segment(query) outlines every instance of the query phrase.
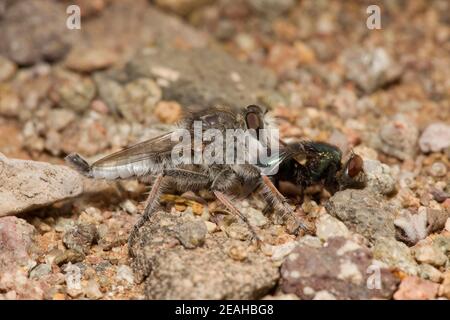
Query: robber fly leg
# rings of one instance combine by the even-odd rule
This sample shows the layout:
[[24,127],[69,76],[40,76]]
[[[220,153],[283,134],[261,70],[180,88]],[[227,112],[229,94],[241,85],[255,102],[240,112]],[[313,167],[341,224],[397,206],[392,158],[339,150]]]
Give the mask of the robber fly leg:
[[162,181],[165,175],[161,174],[156,177],[155,181],[147,198],[145,205],[144,213],[137,223],[134,225],[129,237],[128,242],[130,253],[132,253],[132,249],[137,237],[138,232],[143,225],[148,221],[155,209],[158,203],[160,192]]
[[283,195],[282,195],[267,176],[262,176],[263,188],[263,195],[272,203],[274,208],[281,211],[281,218],[286,221],[287,230],[291,233],[297,233],[298,229],[302,229],[306,232],[311,234],[312,230],[302,222],[300,220],[287,202]]
[[266,215],[270,213],[273,209],[273,205],[269,203],[264,207],[264,209],[262,211],[263,215]]
[[231,212],[237,216],[246,223],[249,229],[252,234],[253,239],[255,239],[259,245],[262,242],[252,225],[250,223],[246,216],[241,213],[233,204],[230,198],[220,191],[214,190],[216,191],[213,191],[218,200]]
[[165,175],[169,177],[173,178],[173,182],[181,189],[194,190],[194,191],[201,188],[205,188],[210,182],[209,176],[203,173],[186,169],[175,168],[177,169],[168,169],[164,171]]
[[162,181],[164,177],[170,177],[174,178],[174,182],[179,185],[194,188],[202,187],[206,186],[209,181],[208,177],[201,173],[189,170],[181,169],[169,169],[164,171],[162,174],[158,175],[153,185],[146,202],[144,213],[140,220],[136,224],[133,229],[130,235],[128,243],[130,251],[135,242],[137,234],[139,230],[149,219],[151,215],[154,211],[158,203]]

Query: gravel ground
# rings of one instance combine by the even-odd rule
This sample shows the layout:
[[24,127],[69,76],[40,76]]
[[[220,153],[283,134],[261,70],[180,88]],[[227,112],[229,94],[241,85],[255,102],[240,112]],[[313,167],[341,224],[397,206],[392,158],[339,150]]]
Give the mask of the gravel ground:
[[[0,219],[0,299],[450,299],[450,5],[448,1],[380,1],[382,30],[371,30],[366,27],[368,1],[224,0],[122,0],[74,1],[0,0]],[[352,150],[363,157],[368,183],[364,190],[344,190],[331,195],[320,187],[307,189],[303,198],[288,198],[297,213],[315,225],[315,234],[293,236],[263,213],[265,203],[257,194],[235,202],[264,239],[262,247],[253,246],[246,224],[225,213],[209,192],[163,195],[161,209],[140,230],[132,259],[127,244],[128,235],[143,211],[147,185],[134,181],[105,182],[88,180],[64,166],[64,156],[75,151],[92,161],[126,146],[173,129],[186,106],[217,104],[243,107],[249,104],[263,104],[275,119],[285,142],[307,139],[324,141],[337,145],[347,156]],[[64,26],[68,2],[81,6],[82,30],[69,30]]]

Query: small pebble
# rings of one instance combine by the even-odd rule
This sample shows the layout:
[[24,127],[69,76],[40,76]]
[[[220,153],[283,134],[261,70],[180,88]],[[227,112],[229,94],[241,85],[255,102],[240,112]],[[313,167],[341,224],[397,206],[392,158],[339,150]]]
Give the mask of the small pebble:
[[119,267],[118,265],[116,277],[119,280],[123,280],[129,283],[129,284],[133,284],[134,282],[134,277],[132,269],[129,266],[125,265],[120,265]]
[[439,152],[449,147],[450,147],[450,125],[443,123],[433,123],[428,126],[424,131],[421,136],[419,140],[419,144],[421,151],[425,153],[432,152]]
[[347,238],[351,235],[348,229],[345,224],[332,216],[327,214],[323,214],[325,215],[320,216],[316,223],[316,233],[319,238],[324,241],[328,240],[329,238],[334,237],[341,236]]
[[419,265],[419,276],[424,279],[432,281],[437,283],[441,281],[442,277],[442,273],[439,270],[432,266],[428,264],[423,264]]
[[70,69],[81,72],[92,72],[92,71],[104,69],[114,64],[118,59],[118,57],[112,50],[104,48],[86,48],[78,50],[74,50],[66,57],[65,65]]
[[63,236],[63,242],[68,249],[73,249],[77,251],[87,253],[92,243],[97,240],[98,236],[97,230],[95,225],[91,224],[77,223],[72,227],[65,232]]
[[441,162],[434,162],[430,168],[429,167],[429,172],[432,176],[437,177],[441,177],[445,176],[447,172],[447,168],[445,164]]
[[216,231],[217,229],[217,225],[214,223],[209,221],[205,221],[206,227],[208,231],[208,233],[212,233]]
[[181,117],[182,113],[182,109],[179,103],[172,101],[161,101],[156,104],[155,108],[154,113],[159,119],[162,123],[173,124],[179,121]]
[[46,275],[51,273],[51,265],[47,264],[40,264],[31,270],[30,275],[29,277],[32,279],[39,279]]
[[201,220],[194,221],[188,221],[177,225],[176,230],[176,237],[182,244],[185,248],[190,249],[203,245],[207,231],[205,223]]
[[13,77],[17,69],[17,67],[13,62],[2,56],[0,56],[0,82],[2,82],[8,80]]
[[426,280],[413,276],[408,276],[402,280],[398,290],[394,295],[394,299],[399,300],[424,300],[431,299],[435,298],[438,292],[439,285],[430,281]]
[[235,242],[234,243],[232,246],[231,245],[228,251],[228,255],[234,260],[238,261],[242,261],[246,259],[248,254],[247,253],[247,249],[245,245],[241,243]]
[[440,203],[444,202],[446,199],[450,198],[450,194],[442,190],[435,188],[434,187],[431,191],[431,193],[436,201]]
[[413,249],[415,257],[418,262],[425,263],[433,265],[437,267],[444,265],[447,261],[447,257],[446,256],[440,249],[435,246],[426,244],[421,245],[420,243]]
[[80,252],[75,250],[70,249],[65,251],[61,254],[57,256],[53,260],[55,264],[59,266],[70,262],[70,263],[74,263],[83,261],[85,257],[83,253]]
[[139,211],[138,210],[136,206],[131,200],[128,199],[120,203],[121,208],[130,214],[135,214]]
[[84,285],[83,286],[83,291],[86,297],[90,299],[95,299],[95,300],[99,299],[103,297],[103,293],[100,290],[99,284],[95,281],[96,280],[91,279]]
[[406,160],[414,157],[416,152],[416,146],[418,138],[418,129],[416,125],[413,121],[403,114],[397,114],[391,119],[382,124],[380,128],[379,135],[380,140],[379,149],[386,154],[397,158],[401,160]]

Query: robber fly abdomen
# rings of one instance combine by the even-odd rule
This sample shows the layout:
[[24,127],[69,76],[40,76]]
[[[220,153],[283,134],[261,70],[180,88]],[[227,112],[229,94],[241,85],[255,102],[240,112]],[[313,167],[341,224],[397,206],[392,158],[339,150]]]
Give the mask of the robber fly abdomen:
[[65,158],[70,163],[81,173],[86,176],[97,179],[105,179],[110,180],[119,179],[136,178],[160,174],[163,170],[173,168],[170,150],[174,142],[171,141],[171,134],[165,134],[112,154],[95,162],[90,166],[82,157],[77,154],[71,154]]

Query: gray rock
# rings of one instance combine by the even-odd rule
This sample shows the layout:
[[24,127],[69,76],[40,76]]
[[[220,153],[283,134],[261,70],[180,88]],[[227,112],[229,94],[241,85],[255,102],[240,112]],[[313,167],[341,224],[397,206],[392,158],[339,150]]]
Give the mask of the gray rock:
[[427,236],[427,216],[426,211],[422,211],[414,214],[407,210],[402,210],[393,222],[396,228],[396,237],[397,239],[406,243],[412,245],[423,239]]
[[69,263],[64,269],[66,286],[68,295],[72,297],[73,298],[75,298],[79,296],[83,293],[82,289],[82,285],[81,281],[82,277],[82,271],[80,267],[76,265]]
[[63,242],[67,248],[82,252],[86,254],[89,250],[92,243],[93,243],[97,240],[98,236],[96,226],[91,224],[77,223],[71,227],[64,233],[63,238]]
[[98,73],[93,77],[99,90],[100,98],[105,102],[113,113],[117,113],[121,115],[130,122],[135,122],[146,123],[151,118],[156,103],[160,101],[162,97],[162,89],[156,84],[154,80],[147,78],[139,78],[128,81],[119,81],[119,78],[125,76],[123,74],[119,75],[110,73]]
[[284,293],[294,293],[303,299],[313,299],[319,293],[323,291],[331,292],[336,299],[357,299],[390,298],[396,289],[398,281],[389,270],[380,267],[381,277],[381,289],[370,289],[369,269],[372,264],[372,257],[369,249],[341,237],[328,239],[328,245],[320,248],[316,248],[305,246],[300,246],[290,253],[281,268],[282,283],[281,287]]
[[75,263],[83,261],[85,259],[85,255],[81,252],[77,250],[70,249],[68,250],[67,250],[55,257],[53,262],[57,265],[60,266],[69,263]]
[[267,17],[275,17],[279,16],[295,6],[296,1],[292,0],[246,0],[252,9],[261,14]]
[[263,93],[273,88],[275,84],[275,77],[270,71],[237,61],[225,52],[218,49],[210,49],[206,48],[181,51],[172,47],[163,46],[153,51],[143,51],[131,60],[127,67],[127,72],[131,80],[143,77],[156,79],[163,88],[163,100],[174,100],[185,106],[195,105],[204,106],[219,104],[241,107],[250,104],[254,104]]
[[220,214],[215,214],[211,219],[216,223],[220,230],[224,231],[227,235],[229,237],[233,239],[242,240],[249,240],[251,237],[251,233],[248,227],[241,219],[237,219],[236,216],[232,215]]
[[252,226],[261,227],[265,226],[268,222],[268,218],[263,214],[261,210],[256,209],[250,206],[241,209],[241,213],[245,215],[249,221],[249,222]]
[[434,162],[428,170],[432,177],[444,177],[447,173],[447,169],[446,165],[442,162],[440,161],[436,161],[438,162]]
[[57,149],[62,151],[68,154],[72,152],[76,152],[82,154],[87,157],[97,155],[111,145],[111,141],[115,137],[111,134],[110,130],[114,132],[117,126],[111,117],[99,117],[98,114],[92,113],[85,114],[85,116],[70,124],[61,132],[61,136],[60,143],[57,144]]
[[81,194],[83,190],[82,178],[74,171],[66,167],[62,166],[28,160],[9,159],[0,153],[0,216],[16,214],[36,208],[49,205],[62,200],[75,197]]
[[267,246],[262,249],[265,253],[265,254],[270,255],[272,260],[276,265],[280,265],[284,261],[286,256],[288,255],[295,249],[299,246],[306,246],[316,248],[321,248],[323,244],[321,240],[317,237],[315,237],[310,235],[306,235],[302,237],[297,241],[291,241],[284,243],[280,245],[271,246]]
[[129,285],[134,284],[134,277],[132,269],[129,266],[125,265],[121,265],[117,267],[116,279],[120,281],[122,280],[127,282]]
[[83,284],[83,292],[86,297],[90,299],[95,299],[95,300],[99,299],[103,297],[103,293],[100,291],[100,287],[98,283],[93,279],[88,280],[84,286]]
[[345,224],[334,217],[330,215],[326,214],[319,217],[316,221],[316,235],[322,240],[326,241],[332,237],[342,237],[347,238],[351,235],[348,229]]
[[20,113],[20,107],[21,103],[20,98],[17,92],[9,85],[5,84],[6,85],[0,85],[0,115],[8,117],[17,117]]
[[431,188],[433,189],[429,192],[433,195],[433,197],[437,202],[441,203],[445,201],[446,199],[450,198],[450,193],[444,191],[436,188]]
[[385,263],[390,267],[397,268],[410,275],[418,275],[418,265],[414,259],[410,249],[403,243],[396,240],[392,238],[379,238],[375,244],[373,251],[374,258],[381,261]]
[[394,192],[396,185],[396,181],[392,174],[390,167],[388,165],[384,164],[377,160],[364,159],[364,170],[366,174],[367,178],[367,189],[380,194],[384,195],[388,195]]
[[2,82],[11,79],[15,73],[17,69],[17,66],[11,61],[2,56],[0,56],[0,82]]
[[0,220],[0,275],[9,270],[14,272],[18,269],[22,269],[28,271],[36,265],[35,259],[37,258],[37,249],[34,243],[34,238],[36,231],[34,227],[26,222],[25,220],[14,217],[2,217]]
[[348,79],[356,83],[361,89],[367,93],[371,93],[380,88],[399,79],[402,73],[402,69],[383,48],[377,48],[372,49],[358,48],[352,48],[345,51],[342,57],[343,63],[346,69],[346,74]]
[[450,147],[450,125],[443,123],[432,123],[425,129],[420,137],[419,141],[419,145],[422,152],[426,153],[431,152],[439,152],[449,147]]
[[432,266],[428,264],[420,264],[419,267],[419,275],[421,278],[435,282],[440,282],[443,276],[443,275],[439,270]]
[[65,61],[65,66],[70,69],[82,73],[88,73],[96,70],[100,70],[108,68],[116,62],[118,58],[113,49],[109,49],[100,47],[94,47],[90,46],[88,47],[78,47],[70,52]]
[[160,7],[175,13],[176,14],[184,16],[188,15],[199,8],[212,2],[215,0],[184,0],[180,1],[166,0],[155,0],[155,4]]
[[55,231],[58,232],[64,232],[66,231],[75,224],[75,221],[69,218],[59,217],[58,217],[54,226]]
[[31,270],[29,277],[32,279],[39,279],[51,273],[52,269],[51,270],[51,265],[44,263],[45,264],[40,264]]
[[279,245],[273,246],[269,246],[267,250],[269,254],[270,254],[273,261],[283,261],[286,256],[299,245],[296,241],[290,241]]
[[177,238],[182,244],[185,248],[190,249],[200,246],[204,244],[206,235],[207,233],[207,229],[205,224],[203,220],[199,219],[193,221],[187,221],[176,226],[175,232]]
[[104,101],[111,111],[112,113],[119,114],[120,110],[119,105],[126,103],[125,93],[123,87],[116,78],[108,73],[99,72],[94,74],[93,78],[98,90],[99,97]]
[[48,114],[48,115],[46,119],[46,127],[53,130],[59,131],[65,128],[72,122],[76,119],[76,114],[74,111],[66,109],[51,109]]
[[60,106],[77,112],[81,112],[87,109],[96,94],[96,88],[94,83],[89,77],[85,77],[75,73],[64,71],[58,71],[55,76],[58,82],[58,86],[55,86],[52,96],[55,102]]
[[63,57],[70,47],[68,39],[70,35],[66,26],[65,20],[67,16],[65,12],[65,7],[62,3],[46,0],[30,0],[28,1],[15,1],[7,7],[0,21],[0,29],[2,33],[0,40],[0,53],[20,65],[29,65],[43,60],[54,61]]
[[[243,261],[235,260],[228,256],[226,249],[230,247],[231,241],[224,236],[224,232],[218,232],[208,235],[203,246],[192,249],[186,249],[181,245],[177,245],[175,230],[180,218],[177,213],[168,213],[160,211],[153,214],[151,218],[141,229],[138,235],[138,241],[130,250],[134,258],[132,263],[136,279],[142,281],[146,276],[145,287],[145,295],[149,299],[254,299],[262,297],[275,286],[279,276],[277,268],[273,266],[271,260],[260,251],[249,248]],[[241,244],[248,246],[248,241]]]
[[367,190],[356,190],[348,189],[343,191],[338,192],[330,198],[326,205],[326,209],[328,213],[342,221],[349,229],[364,236],[372,242],[381,237],[394,237],[395,231],[393,221],[396,210],[393,206],[388,203],[381,197],[374,194]]
[[419,243],[413,248],[413,252],[416,260],[421,263],[424,263],[439,267],[443,265],[447,262],[447,257],[437,246],[427,243]]
[[450,236],[447,234],[440,234],[433,238],[433,245],[434,245],[440,249],[447,257],[450,257]]
[[414,157],[416,153],[417,144],[419,131],[415,123],[402,114],[398,114],[381,126],[379,133],[379,139],[380,139],[378,147],[381,151],[389,155],[397,158],[401,160],[409,159]]
[[402,210],[395,219],[394,223],[396,230],[396,238],[401,241],[405,242],[406,244],[413,245],[425,238],[430,234],[441,230],[444,228],[448,215],[445,211],[438,210],[424,207],[420,207],[417,213],[413,213],[408,210]]

